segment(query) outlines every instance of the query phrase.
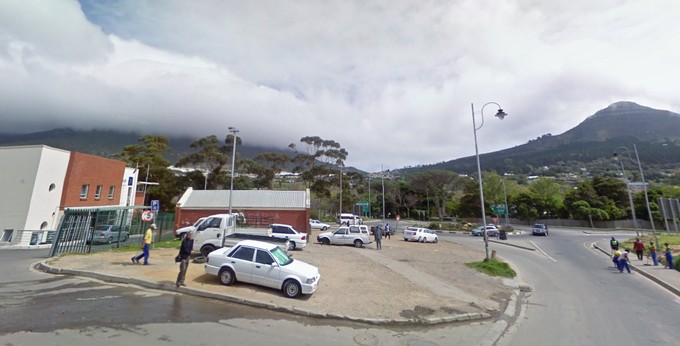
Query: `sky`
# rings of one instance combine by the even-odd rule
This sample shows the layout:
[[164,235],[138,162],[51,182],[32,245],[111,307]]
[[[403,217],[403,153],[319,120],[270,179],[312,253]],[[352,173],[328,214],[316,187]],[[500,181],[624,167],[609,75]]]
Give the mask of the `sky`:
[[[174,136],[226,138],[229,126],[237,128],[244,144],[284,148],[308,135],[336,141],[349,152],[345,165],[371,172],[436,163],[475,155],[475,133],[480,154],[514,147],[548,133],[556,135],[575,127],[589,116],[615,102],[630,101],[653,108],[679,112],[680,50],[680,2],[673,0],[464,0],[375,0],[274,1],[166,0],[1,0],[0,5],[0,132],[27,133],[65,127],[84,130],[111,129]],[[495,117],[499,104],[508,115],[503,121]]]

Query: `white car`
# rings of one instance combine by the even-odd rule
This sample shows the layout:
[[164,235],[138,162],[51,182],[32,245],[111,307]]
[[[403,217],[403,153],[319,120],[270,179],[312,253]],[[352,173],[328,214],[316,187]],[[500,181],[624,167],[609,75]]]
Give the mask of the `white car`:
[[[487,225],[486,228],[487,237],[498,237],[500,234],[499,230],[493,225]],[[485,226],[479,226],[471,231],[471,235],[474,236],[483,236],[482,231],[483,227]]]
[[210,253],[204,266],[206,273],[217,276],[220,282],[225,285],[231,285],[238,281],[272,288],[281,290],[286,297],[291,298],[297,297],[301,294],[312,294],[317,289],[320,279],[318,268],[304,262],[292,259],[282,250],[278,246],[264,242],[251,240],[244,240],[229,248],[220,248]]
[[207,217],[200,217],[194,224],[190,226],[188,226],[175,230],[175,236],[177,237],[181,237],[188,232],[195,232],[198,227]]
[[331,227],[327,224],[321,222],[321,221],[314,219],[310,219],[309,222],[311,228],[314,229],[318,229],[324,231],[325,231]]
[[416,241],[424,243],[425,242],[429,242],[438,243],[438,237],[435,232],[427,228],[407,227],[403,232],[404,241]]
[[340,226],[336,231],[322,233],[317,236],[317,241],[325,245],[353,245],[356,247],[361,247],[365,244],[371,243],[368,227],[364,225],[358,226]]
[[296,231],[291,225],[281,224],[271,224],[270,228],[272,232],[272,236],[279,238],[284,238],[289,240],[288,250],[302,249],[306,246],[307,242],[307,234]]

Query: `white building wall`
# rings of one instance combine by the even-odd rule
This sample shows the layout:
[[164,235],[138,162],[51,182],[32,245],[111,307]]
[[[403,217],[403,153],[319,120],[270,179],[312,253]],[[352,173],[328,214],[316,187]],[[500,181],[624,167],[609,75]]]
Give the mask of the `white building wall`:
[[[4,191],[0,200],[0,230],[11,229],[17,230],[30,229],[39,229],[43,221],[51,222],[52,214],[59,205],[61,196],[61,189],[56,191],[59,186],[63,188],[64,176],[66,169],[59,169],[63,160],[67,166],[69,158],[69,152],[40,145],[22,146],[0,147],[0,162],[5,168],[0,173],[0,191]],[[55,193],[49,193],[49,182],[55,181]],[[42,164],[43,152],[47,152],[46,157],[46,162]],[[32,201],[41,207],[32,208]]]
[[126,167],[123,178],[121,188],[121,193],[120,206],[133,206],[134,204],[135,193],[137,185],[138,175],[138,169]]
[[43,146],[35,180],[33,192],[30,196],[31,200],[29,212],[24,229],[31,230],[56,230],[61,216],[59,209],[64,188],[65,178],[67,173],[70,156],[69,151]]

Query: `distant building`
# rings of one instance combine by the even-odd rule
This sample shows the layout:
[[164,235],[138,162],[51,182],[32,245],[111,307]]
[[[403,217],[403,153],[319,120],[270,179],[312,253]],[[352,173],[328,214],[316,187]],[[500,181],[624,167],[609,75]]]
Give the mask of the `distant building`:
[[[243,214],[249,226],[256,227],[265,227],[272,223],[280,223],[292,225],[297,231],[306,233],[309,229],[310,207],[310,190],[301,191],[253,190],[234,190],[232,198],[232,212],[238,212]],[[230,190],[195,190],[189,187],[176,204],[175,215],[175,229],[180,228],[194,223],[197,219],[214,214],[227,213],[229,209],[229,198]]]
[[137,182],[137,171],[126,167],[125,162],[81,153],[58,149],[43,145],[32,145],[28,146],[16,146],[0,147],[0,163],[4,168],[0,173],[0,187],[4,197],[0,202],[0,227],[1,235],[0,242],[8,242],[21,231],[55,230],[58,226],[63,210],[72,207],[88,207],[128,205],[132,203]]

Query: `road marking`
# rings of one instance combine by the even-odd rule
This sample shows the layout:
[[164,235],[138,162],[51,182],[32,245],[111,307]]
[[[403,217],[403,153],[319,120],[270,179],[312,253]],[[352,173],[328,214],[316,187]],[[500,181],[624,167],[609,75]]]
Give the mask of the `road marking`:
[[550,256],[543,250],[533,241],[530,241],[537,250],[538,250],[545,256],[551,260],[556,263],[558,261],[556,260]]

